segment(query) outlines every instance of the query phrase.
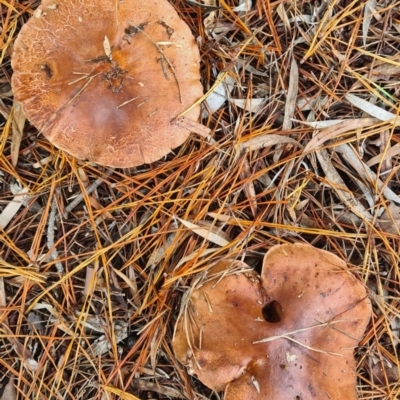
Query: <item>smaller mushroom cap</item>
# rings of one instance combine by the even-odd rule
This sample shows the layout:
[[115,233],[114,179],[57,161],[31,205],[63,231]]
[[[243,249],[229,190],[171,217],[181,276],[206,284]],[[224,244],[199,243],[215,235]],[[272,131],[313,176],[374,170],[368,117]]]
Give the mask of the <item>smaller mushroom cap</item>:
[[[363,335],[371,314],[371,308],[364,286],[349,273],[345,263],[335,255],[303,244],[275,246],[265,255],[261,279],[253,272],[229,274],[210,276],[209,280],[198,289],[193,290],[183,313],[178,320],[173,341],[174,350],[178,359],[207,386],[215,390],[225,390],[225,400],[238,400],[337,399],[356,400],[356,371],[353,352]],[[217,267],[228,268],[226,264]]]
[[[172,122],[175,118],[199,99],[203,94],[199,71],[200,55],[191,31],[167,0],[69,0],[44,0],[31,19],[23,26],[15,42],[12,64],[13,71],[12,86],[15,99],[20,102],[28,119],[56,146],[79,158],[91,160],[99,164],[117,167],[130,167],[158,160],[187,139],[191,131]],[[186,118],[197,121],[201,109],[197,106],[185,114]]]

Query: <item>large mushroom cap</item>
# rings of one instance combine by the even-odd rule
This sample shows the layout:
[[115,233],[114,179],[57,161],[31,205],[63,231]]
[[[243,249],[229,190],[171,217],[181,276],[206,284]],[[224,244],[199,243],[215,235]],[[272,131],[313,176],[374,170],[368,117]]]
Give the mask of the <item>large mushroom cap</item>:
[[207,386],[215,390],[225,390],[225,400],[323,400],[356,400],[356,373],[353,352],[362,337],[371,315],[371,308],[364,286],[349,273],[345,263],[336,256],[308,245],[297,244],[275,246],[265,255],[261,279],[254,273],[227,273],[226,266],[224,275],[210,276],[210,280],[197,289],[193,289],[184,312],[177,322],[173,345],[178,359]]
[[[14,46],[12,87],[16,100],[21,102],[28,119],[56,146],[79,158],[88,159],[100,164],[116,167],[129,167],[155,161],[186,140],[190,132],[171,121],[200,98],[203,92],[199,79],[199,51],[190,30],[167,0],[44,0],[32,17],[22,28]],[[200,108],[195,107],[184,116],[193,120],[198,119]]]

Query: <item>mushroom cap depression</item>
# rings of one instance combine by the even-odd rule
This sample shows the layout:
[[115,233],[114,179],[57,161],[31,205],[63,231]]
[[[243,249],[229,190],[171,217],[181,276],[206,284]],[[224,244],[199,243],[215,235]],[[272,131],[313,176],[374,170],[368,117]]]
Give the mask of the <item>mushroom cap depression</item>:
[[[189,28],[167,0],[69,0],[44,0],[31,18],[22,28],[15,42],[12,64],[13,71],[12,86],[15,99],[20,102],[27,117],[54,145],[79,158],[114,167],[130,167],[158,160],[186,140],[190,133],[186,128],[174,124],[173,120],[202,96],[203,90],[200,81],[199,67],[200,59],[198,48]],[[186,113],[184,117],[197,121],[201,107],[196,106]]]
[[225,260],[212,269],[208,281],[191,290],[190,296],[177,322],[173,344],[177,358],[208,387],[215,390],[225,390],[225,400],[239,400],[336,399],[357,400],[356,371],[353,352],[363,335],[371,315],[371,305],[363,285],[350,274],[345,263],[335,255],[303,244],[274,246],[265,256],[261,278],[244,264],[242,268],[245,272],[232,272],[232,266],[238,271],[238,261],[233,261],[230,266]]

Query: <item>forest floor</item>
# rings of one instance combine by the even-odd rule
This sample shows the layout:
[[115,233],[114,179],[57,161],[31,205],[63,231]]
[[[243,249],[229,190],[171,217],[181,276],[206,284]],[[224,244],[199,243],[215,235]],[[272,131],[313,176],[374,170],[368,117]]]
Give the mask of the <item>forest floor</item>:
[[260,274],[264,254],[274,245],[286,243],[307,243],[333,253],[346,262],[354,275],[366,287],[374,312],[363,339],[355,351],[359,399],[400,399],[400,155],[400,0],[264,1],[241,0],[170,1],[195,36],[201,54],[201,79],[205,92],[201,123],[211,130],[208,139],[194,134],[181,146],[157,162],[129,169],[113,169],[78,160],[53,146],[25,117],[20,105],[13,100],[11,59],[13,44],[22,26],[31,18],[40,1],[1,1],[0,66],[0,399],[221,399],[224,394],[212,391],[187,372],[174,355],[172,340],[183,294],[215,263],[224,260],[240,259]]

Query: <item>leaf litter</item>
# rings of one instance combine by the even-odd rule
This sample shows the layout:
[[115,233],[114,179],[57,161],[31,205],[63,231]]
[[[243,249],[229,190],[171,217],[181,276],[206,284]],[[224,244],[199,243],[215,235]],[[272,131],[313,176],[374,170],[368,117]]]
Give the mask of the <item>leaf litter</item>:
[[[201,71],[204,88],[202,124],[187,126],[197,134],[162,160],[128,170],[109,169],[74,159],[55,148],[28,123],[12,97],[10,58],[15,37],[28,18],[34,13],[37,3],[18,1],[2,5],[0,96],[0,276],[4,285],[1,332],[2,372],[11,395],[20,398],[122,399],[155,398],[217,399],[221,398],[185,372],[176,360],[171,347],[173,327],[184,299],[181,294],[193,284],[201,287],[211,266],[228,258],[244,261],[258,270],[263,254],[275,244],[305,242],[334,253],[350,265],[354,274],[367,286],[374,310],[372,321],[355,355],[357,362],[358,395],[360,399],[396,399],[400,395],[398,346],[400,313],[399,226],[400,161],[398,116],[400,69],[400,1],[341,1],[327,2],[201,1],[172,0],[173,5],[192,30],[201,52]],[[104,43],[106,54],[110,43],[106,37]]]

